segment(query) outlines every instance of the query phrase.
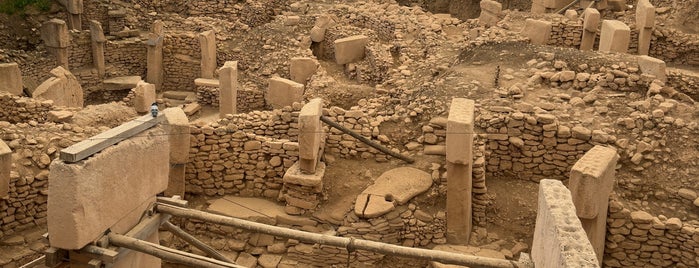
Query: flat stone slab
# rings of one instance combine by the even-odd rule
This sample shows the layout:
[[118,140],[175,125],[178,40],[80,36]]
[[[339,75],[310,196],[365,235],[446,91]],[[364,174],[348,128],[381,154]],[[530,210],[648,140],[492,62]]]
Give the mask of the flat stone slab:
[[[492,258],[501,259],[506,259],[505,255],[501,252],[489,249],[484,249],[476,247],[471,246],[455,245],[437,245],[432,249],[435,250],[462,254],[465,255],[476,256]],[[448,264],[444,264],[434,261],[430,262],[431,267],[436,268],[449,268],[468,267],[466,266]]]
[[140,76],[125,76],[121,77],[116,77],[108,79],[103,80],[103,85],[105,90],[122,90],[135,88],[142,79]]
[[291,225],[316,225],[316,222],[304,217],[288,215],[284,210],[284,206],[268,200],[259,198],[242,197],[234,196],[223,196],[225,197],[209,201],[208,211],[219,214],[242,219],[257,220],[262,220],[266,222],[277,223],[281,223]]
[[196,86],[200,86],[213,87],[218,88],[220,85],[220,83],[218,79],[210,79],[202,78],[198,78],[194,80]]
[[316,171],[315,174],[306,174],[301,171],[300,166],[301,168],[300,162],[296,162],[287,170],[283,177],[283,182],[286,183],[295,184],[305,186],[313,187],[319,190],[322,190],[322,179],[324,175],[326,167],[324,162],[319,162],[316,167]]
[[377,217],[389,212],[395,208],[395,203],[402,205],[406,203],[412,198],[426,191],[432,184],[432,179],[430,174],[419,169],[408,167],[402,167],[387,171],[377,178],[374,183],[365,189],[362,193],[358,195],[355,204],[355,214],[362,217],[369,218]]
[[164,98],[179,100],[184,100],[192,96],[196,97],[196,93],[189,91],[167,91],[162,93]]

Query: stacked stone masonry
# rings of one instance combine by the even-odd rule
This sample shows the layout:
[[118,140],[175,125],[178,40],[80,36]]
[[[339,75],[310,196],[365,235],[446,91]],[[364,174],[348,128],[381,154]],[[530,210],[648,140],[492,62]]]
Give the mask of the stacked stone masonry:
[[6,121],[14,124],[19,123],[26,123],[31,121],[38,122],[43,122],[46,120],[48,112],[53,108],[53,101],[40,100],[36,99],[17,96],[3,91],[0,94],[0,114],[0,121]]
[[650,265],[658,267],[697,267],[699,263],[699,226],[687,222],[683,222],[677,218],[669,218],[662,216],[655,216],[643,211],[632,211],[617,200],[610,201],[606,241],[605,257],[603,262],[605,267],[646,267]]
[[101,131],[91,127],[83,128],[66,124],[42,123],[32,120],[12,124],[0,118],[0,138],[9,146],[13,153],[13,164],[10,175],[9,193],[8,198],[0,200],[0,237],[9,235],[13,233],[46,224],[49,166],[52,160],[58,157],[59,151],[81,140]]

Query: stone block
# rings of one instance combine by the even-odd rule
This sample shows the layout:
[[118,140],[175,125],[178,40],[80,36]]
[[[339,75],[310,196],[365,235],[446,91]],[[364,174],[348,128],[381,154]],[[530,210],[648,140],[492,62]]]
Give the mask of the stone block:
[[668,81],[667,80],[666,71],[666,63],[659,59],[648,56],[638,56],[637,61],[640,69],[643,74],[647,74],[655,76],[657,80],[658,79],[664,82]]
[[170,164],[168,184],[167,188],[164,192],[165,196],[169,196],[178,195],[184,197],[186,188],[185,190],[186,183],[185,179],[186,165],[184,164]]
[[355,62],[359,61],[363,59],[365,55],[365,48],[369,41],[368,37],[363,35],[358,35],[335,40],[334,43],[335,59],[337,64],[346,64]]
[[295,102],[299,102],[303,101],[304,85],[290,80],[279,77],[273,77],[269,79],[269,84],[268,89],[265,96],[266,101],[268,105],[275,109],[282,108],[286,106],[291,106]]
[[0,139],[0,198],[8,197],[10,179],[10,175],[12,164],[12,152],[10,148]]
[[636,10],[635,16],[636,14],[636,25],[637,29],[646,28],[653,28],[655,21],[655,7],[647,0],[638,0]]
[[300,165],[297,161],[284,173],[283,180],[284,184],[292,184],[310,187],[320,192],[322,189],[322,179],[324,175],[325,171],[325,163],[319,162],[316,168],[316,174],[306,174],[301,172]]
[[217,57],[215,32],[213,30],[209,30],[199,34],[199,38],[201,55],[201,77],[210,79],[214,78],[214,72],[216,68],[216,57]]
[[66,9],[70,14],[82,14],[83,12],[83,0],[66,0],[66,5],[65,3]]
[[181,108],[176,107],[174,108],[167,108],[162,111],[165,128],[169,136],[170,151],[169,162],[172,164],[186,164],[188,161],[190,146],[190,132],[189,121],[185,113]]
[[328,28],[334,25],[334,21],[332,17],[329,15],[325,15],[325,14],[318,17],[313,27],[309,32],[311,40],[314,42],[320,42],[324,40],[325,33]]
[[227,61],[219,71],[219,84],[220,88],[219,105],[219,115],[222,119],[227,114],[237,114],[237,102],[238,80],[238,61]]
[[628,49],[630,40],[630,29],[627,25],[620,21],[614,20],[603,20],[601,29],[599,45],[599,51],[617,52],[626,53]]
[[68,27],[65,21],[57,19],[51,19],[43,24],[41,31],[41,37],[44,42],[46,46],[54,48],[67,48],[70,44],[70,37],[68,31]]
[[607,206],[609,195],[613,186],[615,167],[619,156],[614,148],[596,145],[582,156],[573,166],[570,175],[570,181],[569,185],[572,195],[578,217],[586,219],[592,219],[599,216],[600,210]]
[[315,98],[308,103],[302,108],[298,117],[299,131],[298,144],[299,142],[299,156],[301,165],[300,167],[302,172],[311,174],[315,173],[315,168],[319,158],[319,151],[321,147],[323,132],[322,125],[320,121],[320,117],[322,114],[322,99],[318,98]]
[[142,113],[149,112],[151,106],[156,100],[156,91],[155,86],[156,85],[140,81],[134,90],[134,107],[137,113]]
[[102,235],[108,229],[118,232],[125,232],[136,223],[122,222],[125,217],[134,214],[137,222],[146,207],[156,195],[167,188],[169,165],[168,161],[169,155],[168,137],[163,129],[156,128],[141,133],[134,137],[107,148],[82,161],[69,164],[57,159],[50,165],[48,208],[48,228],[50,246],[65,249],[80,249]]
[[21,95],[23,91],[23,83],[20,69],[18,64],[13,62],[14,63],[0,63],[0,81],[3,81],[0,84],[0,91],[6,91],[12,94],[17,95]]
[[51,72],[52,77],[48,79],[38,86],[32,93],[32,98],[41,98],[53,101],[56,106],[78,107],[82,108],[84,103],[83,94],[83,90],[78,80],[72,73],[60,66],[53,69]]
[[552,26],[551,22],[531,19],[526,19],[524,28],[522,33],[531,40],[531,44],[540,45],[546,45],[551,35]]
[[295,57],[290,60],[290,76],[292,80],[298,83],[305,84],[308,79],[314,74],[315,74],[317,70],[320,65],[318,61],[314,59],[306,57]]
[[488,0],[483,0],[479,3],[481,10],[479,17],[479,24],[483,25],[488,27],[496,25],[500,19],[502,15],[502,4],[496,1]]
[[600,267],[594,251],[579,220],[576,215],[570,192],[560,181],[545,179],[540,181],[539,186],[537,215],[531,254],[535,267],[540,268],[577,267]]
[[452,100],[447,123],[446,150],[446,159],[448,162],[466,165],[472,163],[472,154],[474,120],[475,103],[473,100],[462,98],[454,98]]
[[578,19],[578,15],[577,11],[571,9],[567,9],[569,10],[566,10],[564,16],[568,19],[573,21],[577,21]]
[[583,29],[590,32],[595,33],[598,31],[599,24],[600,20],[600,14],[598,10],[594,8],[588,8],[584,10],[583,23]]
[[210,79],[198,78],[194,80],[195,85],[198,86],[214,87],[218,88],[220,85],[220,81],[216,79]]

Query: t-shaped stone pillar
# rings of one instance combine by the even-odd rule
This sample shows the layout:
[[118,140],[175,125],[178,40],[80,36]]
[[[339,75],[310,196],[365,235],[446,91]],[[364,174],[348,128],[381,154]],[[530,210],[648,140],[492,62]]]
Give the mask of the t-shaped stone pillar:
[[227,114],[237,114],[237,96],[238,84],[237,75],[238,77],[237,61],[226,61],[223,67],[219,69],[219,85],[220,89],[219,104],[219,115],[222,119]]
[[83,0],[66,0],[66,8],[68,12],[68,27],[72,30],[82,30],[81,17],[82,12],[83,14]]
[[598,10],[593,8],[588,8],[584,10],[583,21],[583,29],[582,38],[579,50],[592,50],[595,41],[600,19],[600,14]]
[[615,177],[615,169],[619,156],[614,148],[596,145],[586,153],[575,164],[572,168],[570,175],[570,181],[569,186],[576,212],[589,239],[593,247],[600,264],[603,257],[605,242],[607,213],[609,197],[612,190]]
[[300,112],[298,120],[299,128],[299,159],[301,172],[309,174],[314,174],[316,169],[316,165],[319,159],[319,152],[321,147],[323,132],[322,125],[320,121],[320,117],[322,114],[322,99],[316,98],[304,105]]
[[105,73],[105,67],[104,44],[106,41],[101,23],[92,19],[89,23],[89,29],[90,27],[92,49],[93,59],[93,65],[97,69],[99,77],[103,77]]
[[168,141],[170,149],[170,154],[169,161],[170,165],[168,186],[165,192],[165,196],[169,196],[178,195],[184,197],[185,191],[185,167],[189,156],[190,142],[190,132],[189,121],[184,111],[180,108],[168,108],[162,111],[162,118],[165,122],[165,129],[168,133]]
[[655,7],[647,0],[639,0],[637,4],[636,13],[636,29],[639,33],[638,38],[638,51],[639,55],[648,55],[652,33],[653,32],[655,13]]
[[473,141],[474,115],[475,101],[463,98],[454,98],[452,101],[447,122],[446,141],[447,181],[447,239],[450,244],[468,244],[470,236],[472,224],[472,169],[473,157],[472,153]]
[[205,78],[210,79],[214,78],[214,72],[216,68],[216,44],[215,33],[212,29],[199,34],[199,38],[201,54],[201,78]]
[[0,81],[3,81],[0,84],[0,91],[6,91],[12,94],[17,95],[21,95],[23,91],[23,83],[20,69],[17,63],[11,62],[13,63],[0,63]]
[[55,56],[57,61],[57,65],[61,66],[66,69],[68,69],[68,54],[67,49],[70,44],[70,37],[68,32],[68,28],[64,20],[52,19],[43,24],[41,34],[41,36],[49,52]]
[[163,75],[163,46],[164,32],[163,28],[164,26],[163,21],[157,20],[153,22],[151,33],[148,34],[149,38],[146,42],[147,48],[147,72],[146,81],[149,83],[154,84],[157,91],[161,90],[164,78]]
[[599,44],[599,51],[619,52],[626,53],[628,49],[630,40],[630,29],[627,25],[620,21],[614,20],[603,20],[602,25]]
[[10,148],[0,139],[0,198],[8,196],[9,188],[10,176],[12,161],[12,152]]

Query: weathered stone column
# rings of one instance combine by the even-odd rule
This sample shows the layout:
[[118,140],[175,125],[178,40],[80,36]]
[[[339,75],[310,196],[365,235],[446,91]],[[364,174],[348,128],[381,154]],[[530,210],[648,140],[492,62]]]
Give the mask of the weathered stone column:
[[68,12],[68,25],[69,29],[74,30],[82,30],[81,15],[83,12],[83,0],[67,0],[66,4],[66,8]]
[[450,244],[468,244],[471,232],[472,224],[472,157],[475,101],[463,98],[454,98],[451,104],[447,124],[446,149],[447,173],[447,239]]
[[149,38],[146,42],[147,48],[147,72],[146,81],[151,84],[155,85],[156,91],[161,91],[164,78],[163,67],[163,47],[164,31],[163,29],[164,25],[161,20],[156,20],[153,24]]
[[57,61],[57,65],[69,70],[68,63],[68,53],[67,49],[70,43],[70,38],[67,25],[64,21],[57,19],[52,19],[43,24],[41,34],[41,36],[49,52],[55,56]]
[[212,29],[199,34],[199,38],[201,54],[201,78],[205,78],[210,79],[214,78],[214,72],[216,68],[216,44],[215,33]]
[[587,8],[584,12],[583,27],[583,31],[582,38],[580,46],[580,50],[592,50],[594,45],[598,29],[600,17],[600,14],[598,10],[593,8]]
[[302,84],[305,84],[308,79],[315,73],[320,65],[318,61],[314,59],[306,57],[296,57],[290,59],[290,76],[292,81]]
[[21,95],[23,90],[23,83],[20,69],[17,63],[11,62],[13,63],[0,63],[0,81],[3,81],[0,84],[0,91],[6,91],[12,94]]
[[150,108],[152,103],[156,101],[156,90],[154,85],[152,84],[141,81],[135,88],[134,105],[135,110],[139,113],[143,113],[150,112]]
[[667,82],[666,67],[666,63],[659,59],[648,56],[642,55],[637,57],[637,62],[642,73],[652,75],[657,79],[663,82]]
[[188,159],[190,146],[190,130],[188,118],[181,108],[169,108],[162,111],[164,120],[166,121],[165,129],[168,133],[168,140],[170,148],[170,165],[168,186],[165,192],[165,196],[169,196],[178,195],[184,198],[185,190],[185,165]]
[[630,29],[627,25],[620,21],[614,20],[603,20],[601,30],[599,45],[599,51],[618,52],[626,53],[628,49],[630,40]]
[[638,55],[648,55],[652,33],[653,32],[655,15],[655,7],[647,0],[639,0],[637,4],[636,13],[636,27],[638,32]]
[[551,35],[552,27],[552,23],[549,21],[529,19],[526,19],[524,28],[523,29],[523,34],[529,38],[530,38],[531,44],[540,45],[546,45]]
[[502,14],[502,4],[496,1],[490,0],[481,0],[479,4],[481,9],[479,17],[479,24],[483,26],[490,27],[496,25],[500,21]]
[[299,136],[298,140],[299,144],[299,159],[301,172],[309,174],[314,174],[319,160],[319,153],[321,146],[323,131],[322,125],[320,121],[320,117],[322,114],[322,99],[316,98],[304,105],[300,112],[298,120],[299,128]]
[[578,218],[575,213],[575,207],[571,198],[571,193],[561,182],[556,180],[544,179],[539,182],[538,204],[536,222],[533,239],[531,254],[535,267],[540,268],[583,267],[600,267],[590,242],[585,238],[585,233]]
[[226,61],[223,67],[219,69],[219,83],[220,87],[219,102],[219,115],[222,119],[227,114],[237,114],[237,94],[238,86],[237,75],[238,77],[237,61]]
[[91,36],[91,40],[93,60],[93,66],[97,69],[99,77],[103,77],[105,73],[105,65],[104,44],[106,41],[100,21],[90,20],[89,24]]
[[274,109],[282,108],[286,106],[291,106],[295,102],[303,102],[304,85],[290,80],[275,76],[269,79],[268,89],[265,95],[265,99],[266,103]]
[[0,139],[0,198],[8,197],[10,179],[10,175],[12,163],[12,152],[10,148]]
[[619,156],[614,148],[596,145],[582,156],[571,169],[569,186],[576,211],[589,240],[593,247],[600,264],[602,260],[605,246],[606,224],[609,196],[612,190],[615,177],[615,169]]

